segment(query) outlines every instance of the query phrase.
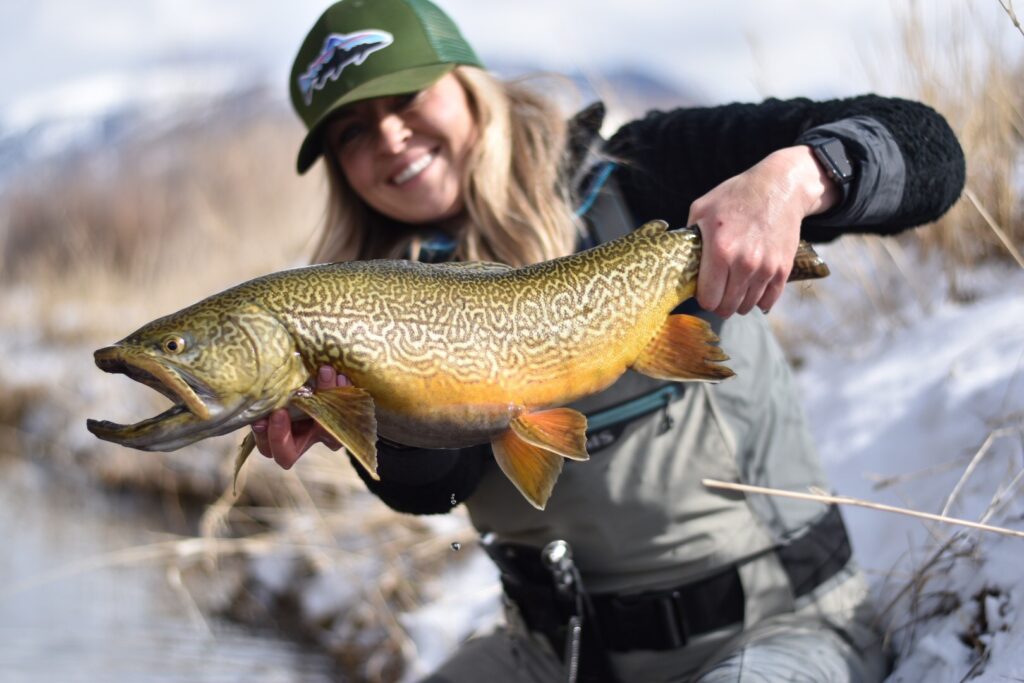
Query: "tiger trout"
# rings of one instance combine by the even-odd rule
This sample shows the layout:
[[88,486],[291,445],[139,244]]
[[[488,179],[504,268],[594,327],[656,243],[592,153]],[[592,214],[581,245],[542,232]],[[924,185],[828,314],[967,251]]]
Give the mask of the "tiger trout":
[[[294,417],[311,417],[333,436],[377,479],[376,437],[415,447],[454,448],[490,442],[497,464],[530,503],[543,510],[566,459],[586,460],[586,417],[565,405],[608,387],[629,368],[660,380],[719,381],[732,375],[710,326],[699,318],[671,313],[680,303],[694,295],[701,252],[700,233],[694,227],[670,230],[665,222],[655,220],[618,239],[569,256],[519,268],[486,262],[429,264],[396,260],[362,261],[309,266],[258,277],[146,325],[115,344],[94,352],[96,364],[103,370],[126,375],[163,393],[175,404],[162,414],[129,426],[91,420],[86,425],[99,438],[138,449],[168,451],[244,426],[284,406]],[[802,242],[790,280],[824,277],[829,270],[808,245]],[[320,365],[330,365],[350,379],[352,386],[312,392],[312,380]],[[249,433],[236,459],[236,474],[255,443]]]

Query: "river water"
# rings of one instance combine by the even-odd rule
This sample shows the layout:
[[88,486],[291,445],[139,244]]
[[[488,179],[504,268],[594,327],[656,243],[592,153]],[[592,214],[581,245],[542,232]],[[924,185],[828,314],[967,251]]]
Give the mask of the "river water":
[[104,493],[86,484],[72,483],[52,475],[31,461],[0,458],[0,618],[0,683],[219,683],[233,681],[269,683],[321,683],[338,679],[327,657],[284,640],[198,616],[185,596],[170,586],[163,563],[148,562],[94,566],[96,557],[169,539],[161,514],[129,498]]

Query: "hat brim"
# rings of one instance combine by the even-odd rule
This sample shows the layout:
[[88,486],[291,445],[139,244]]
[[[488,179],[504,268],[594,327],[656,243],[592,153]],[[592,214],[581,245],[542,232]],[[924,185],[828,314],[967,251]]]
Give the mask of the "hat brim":
[[444,63],[411,68],[385,75],[357,86],[333,103],[311,126],[301,145],[297,159],[297,169],[299,174],[304,174],[323,152],[323,132],[328,121],[342,108],[355,102],[379,97],[399,95],[421,90],[428,87],[455,68],[456,64]]

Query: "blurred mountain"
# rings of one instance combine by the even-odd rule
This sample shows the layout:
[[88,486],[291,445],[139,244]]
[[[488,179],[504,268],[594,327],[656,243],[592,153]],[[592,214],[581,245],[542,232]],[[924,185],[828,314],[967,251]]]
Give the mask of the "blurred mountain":
[[[578,69],[557,74],[567,77],[571,84],[570,100],[578,98],[577,106],[596,100],[603,100],[609,111],[605,132],[630,119],[639,116],[652,109],[665,109],[683,106],[692,106],[707,102],[707,97],[694,88],[676,85],[652,72],[641,67],[625,66],[608,70],[586,70]],[[507,62],[491,64],[491,68],[502,77],[513,78],[550,73],[539,71],[535,65]]]
[[13,103],[0,110],[0,190],[16,178],[24,179],[43,167],[68,166],[87,159],[95,163],[114,156],[131,144],[142,144],[166,138],[181,130],[199,127],[229,132],[240,124],[259,118],[291,116],[286,103],[266,82],[220,65],[204,68],[191,66],[184,68],[167,67],[125,74],[103,74],[64,84]]
[[[0,108],[0,191],[16,178],[26,179],[41,167],[66,166],[88,159],[92,165],[130,146],[166,138],[179,130],[200,127],[209,132],[223,131],[226,135],[239,125],[263,118],[295,120],[280,83],[269,83],[264,75],[246,74],[222,65],[204,67],[193,64],[178,68],[168,66],[125,74],[103,74],[61,85]],[[643,69],[625,68],[605,73],[573,73],[567,75],[578,93],[578,105],[600,98],[609,105],[610,119],[618,122],[652,108],[692,104],[700,100],[696,93],[679,89]],[[513,77],[538,73],[537,67],[524,64],[503,64],[494,69],[500,76]]]

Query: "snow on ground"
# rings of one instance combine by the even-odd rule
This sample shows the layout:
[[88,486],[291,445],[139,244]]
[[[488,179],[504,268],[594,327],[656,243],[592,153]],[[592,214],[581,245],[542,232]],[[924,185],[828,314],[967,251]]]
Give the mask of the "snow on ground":
[[[1024,530],[1024,483],[1015,478],[1024,471],[1024,273],[1014,272],[1002,277],[1000,287],[970,304],[937,303],[928,314],[913,314],[905,327],[888,328],[855,348],[801,349],[807,360],[798,374],[808,417],[836,493],[933,513],[942,512],[953,490],[959,491],[948,505],[949,515],[977,521],[993,506],[990,524]],[[847,506],[845,512],[858,558],[872,581],[897,658],[890,683],[955,682],[974,675],[978,681],[1024,680],[1024,540],[922,521],[884,512]],[[460,639],[492,623],[497,602],[494,568],[481,555],[439,579],[434,588],[439,600],[401,618],[417,647],[419,659],[409,680],[441,661]],[[912,574],[924,565],[926,580],[901,594]],[[976,460],[970,477],[963,476],[972,460]],[[948,542],[948,549],[933,560],[937,550]]]
[[[834,488],[841,494],[936,513],[979,521],[996,501],[989,523],[1024,530],[1024,487],[1017,478],[1024,470],[1024,273],[1009,273],[998,290],[966,306],[946,303],[904,328],[876,337],[864,348],[812,352],[800,375],[808,417]],[[1024,624],[1018,623],[1024,612],[1024,578],[1020,571],[1024,540],[922,521],[871,510],[849,508],[845,510],[858,559],[870,574],[882,607],[888,607],[913,571],[927,562],[954,534],[957,538],[927,572],[927,582],[907,594],[918,601],[899,600],[886,615],[899,659],[890,681],[960,681],[970,674],[980,674],[976,680],[1020,680],[1024,675]],[[976,461],[970,476],[963,476],[972,461]]]

